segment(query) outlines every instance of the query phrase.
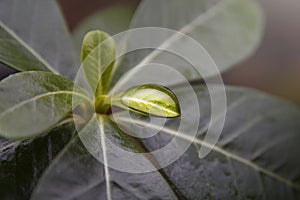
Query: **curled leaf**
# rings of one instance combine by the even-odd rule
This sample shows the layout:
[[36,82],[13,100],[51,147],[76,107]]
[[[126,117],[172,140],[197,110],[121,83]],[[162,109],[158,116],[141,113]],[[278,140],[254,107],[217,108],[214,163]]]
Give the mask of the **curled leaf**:
[[133,111],[137,111],[145,114],[152,115],[160,117],[177,117],[181,114],[178,100],[175,94],[169,89],[163,86],[151,84],[144,84],[146,85],[136,86],[131,88],[124,93],[121,98],[122,103]]

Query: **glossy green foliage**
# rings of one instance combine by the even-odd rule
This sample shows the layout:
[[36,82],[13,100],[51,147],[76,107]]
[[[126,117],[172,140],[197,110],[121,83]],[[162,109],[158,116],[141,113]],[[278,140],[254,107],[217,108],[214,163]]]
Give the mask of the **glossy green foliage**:
[[114,35],[127,30],[129,27],[130,21],[135,9],[133,6],[125,5],[114,5],[114,6],[103,8],[84,19],[81,23],[76,26],[72,32],[73,34],[73,38],[75,45],[76,51],[81,49],[82,41],[87,32],[94,30],[101,30],[111,35]]
[[[215,1],[207,0],[189,0],[188,2],[179,0],[144,0],[140,5],[132,21],[131,28],[146,27],[161,27],[176,30],[193,38],[206,49],[218,66],[221,72],[233,66],[241,60],[248,56],[255,51],[262,37],[264,26],[264,15],[257,1],[253,0],[219,0]],[[183,38],[174,41],[168,40],[165,42],[172,42],[167,45],[176,45],[188,51],[188,47],[185,46]],[[157,59],[165,60],[162,57]],[[194,56],[200,56],[196,54]]]
[[19,71],[37,70],[48,71],[52,71],[51,67],[41,58],[39,54],[34,51],[30,46],[26,45],[22,39],[18,37],[15,33],[0,21],[0,37],[1,41],[0,52],[0,63],[4,64],[10,67]]
[[[148,173],[127,173],[109,168],[109,177],[104,175],[106,170],[104,165],[93,157],[82,143],[77,135],[65,148],[45,173],[33,194],[31,200],[43,199],[48,200],[55,198],[62,199],[93,199],[97,198],[104,199],[166,199],[176,199],[176,195],[173,190],[174,190],[163,177],[159,171]],[[92,134],[94,138],[99,138],[98,134],[104,134],[120,148],[127,150],[125,151],[139,152],[143,149],[119,129],[117,125],[106,116],[101,116],[100,123],[103,123],[103,133],[98,127],[97,118],[93,118],[87,126],[79,135],[82,134],[82,137]],[[95,140],[91,141],[91,149],[98,150],[100,140]],[[123,158],[112,156],[110,157],[116,161]],[[64,190],[68,187],[68,193]],[[109,189],[113,190],[108,194]],[[103,151],[99,153],[103,156]],[[59,179],[59,183],[55,181]],[[72,166],[70,169],[70,163]]]
[[129,89],[122,95],[121,100],[123,104],[132,109],[143,113],[148,115],[152,115],[160,117],[176,117],[180,116],[180,106],[177,98],[173,92],[169,89],[165,87],[158,85],[148,84],[144,84],[146,85],[136,86]]
[[[170,90],[166,87],[152,84],[138,85],[123,92],[117,105],[146,116],[132,115],[130,119],[119,112],[115,117],[109,116],[110,99],[114,104],[114,98],[106,95],[111,88],[111,78],[118,82],[118,78],[142,60],[153,61],[171,66],[184,75],[188,80],[195,78],[193,71],[162,53],[146,55],[133,52],[132,57],[127,55],[115,74],[112,73],[116,56],[116,45],[109,35],[100,31],[91,31],[84,37],[82,48],[83,73],[94,95],[99,112],[85,118],[87,123],[80,124],[80,129],[76,130],[73,124],[64,124],[72,121],[72,110],[80,103],[91,103],[89,98],[71,81],[61,76],[48,72],[25,72],[10,77],[0,82],[0,135],[9,138],[19,138],[36,137],[28,140],[8,140],[0,137],[0,199],[85,199],[198,199],[300,199],[299,166],[299,123],[300,111],[299,107],[259,92],[243,88],[227,87],[227,114],[224,129],[216,145],[210,143],[205,140],[208,125],[217,126],[220,121],[211,121],[211,95],[205,87],[197,86],[191,89],[198,98],[197,105],[191,103],[191,90],[181,85]],[[153,26],[174,29],[191,37],[205,47],[217,64],[220,70],[223,71],[243,60],[253,52],[261,39],[264,19],[260,6],[253,0],[144,0],[138,8],[131,25],[134,28]],[[0,5],[0,36],[3,41],[0,45],[0,62],[21,71],[28,70],[38,70],[58,72],[70,78],[76,72],[68,35],[55,1],[28,0],[16,3],[11,0],[1,0]],[[149,173],[133,173],[121,172],[110,168],[110,163],[121,164],[125,158],[109,150],[110,146],[102,142],[104,137],[114,145],[123,150],[136,153],[155,151],[165,146],[174,138],[179,124],[182,132],[177,134],[179,146],[182,142],[192,143],[190,147],[178,160],[162,169],[157,169],[160,164],[157,157],[144,157],[148,164],[156,170]],[[190,50],[180,38],[162,41],[162,45],[179,47],[186,51]],[[128,15],[123,25],[111,23],[109,28],[90,27],[107,31],[126,27],[132,12],[123,12]],[[202,146],[212,147],[211,153],[203,159],[199,159],[199,152]],[[42,176],[43,171],[58,152],[73,134],[75,135],[51,164]],[[134,136],[151,134],[154,129],[158,133],[147,139],[138,139]],[[200,106],[201,118],[194,117],[195,106]],[[91,150],[104,160],[104,165],[91,155]],[[195,52],[190,52],[201,64],[203,59]],[[194,131],[190,127],[200,122],[199,129]],[[219,93],[219,87],[215,86],[212,92]],[[196,138],[190,137],[192,131],[197,132]],[[170,151],[165,158],[171,157],[175,152]],[[128,37],[128,45],[136,39]],[[153,115],[157,117],[149,123],[149,117]],[[143,81],[145,77],[133,77]],[[188,119],[184,123],[180,123],[183,118]],[[138,163],[132,162],[130,166],[133,167]],[[72,102],[74,96],[79,102]],[[156,123],[165,124],[161,128]]]
[[[188,150],[175,162],[159,171],[144,174],[140,174],[120,172],[110,168],[110,179],[103,174],[104,166],[93,158],[86,150],[79,139],[75,138],[52,164],[42,178],[34,194],[32,199],[59,197],[66,200],[76,194],[77,199],[91,199],[97,197],[107,198],[107,189],[105,182],[110,184],[112,199],[135,199],[135,196],[146,199],[156,198],[165,199],[189,199],[193,200],[210,198],[219,199],[245,199],[249,197],[259,199],[263,197],[270,200],[291,199],[298,199],[300,194],[300,184],[297,178],[299,172],[299,150],[298,146],[300,125],[297,120],[300,116],[300,108],[294,105],[259,92],[244,88],[226,87],[228,98],[228,112],[223,134],[211,153],[203,159],[199,159],[198,155],[199,149],[202,145],[213,145],[205,143],[203,139],[207,123],[210,119],[210,95],[204,87],[194,87],[198,95],[200,108],[203,112],[202,121],[197,137],[192,139],[188,137],[189,124],[183,124],[185,132],[181,140],[189,140],[193,143]],[[154,137],[145,139],[140,141],[149,151],[153,151],[164,146],[172,140],[178,124],[176,120],[167,123]],[[127,150],[136,151],[134,143],[123,135],[117,124],[106,118],[103,130],[110,140],[120,147]],[[189,94],[184,87],[176,90],[179,97],[188,99]],[[91,126],[86,131],[85,136],[91,134],[97,137],[97,126]],[[129,124],[138,124],[143,125],[144,121],[132,118],[123,122]],[[186,106],[191,113],[195,110],[194,106],[185,101]],[[91,149],[99,149],[98,142],[91,141]],[[108,163],[122,158],[115,155],[108,158]],[[156,125],[151,125],[142,131],[147,132]],[[140,130],[131,128],[133,134]],[[196,119],[191,118],[190,123],[195,123]],[[220,88],[216,86],[213,91],[217,92]],[[70,192],[65,193],[66,186]],[[69,165],[73,165],[70,171]],[[135,187],[132,183],[138,183]],[[128,141],[126,145],[123,141]]]
[[[73,79],[80,64],[76,60],[75,53],[70,36],[63,17],[57,2],[54,0],[48,0],[44,1],[36,0],[17,1],[7,0],[0,0],[0,16],[1,26],[5,25],[9,30],[10,38],[13,37],[10,41],[4,38],[1,38],[1,47],[5,47],[4,51],[0,51],[0,58],[6,60],[10,58],[10,65],[6,62],[5,64],[20,71],[35,70],[45,70],[45,66],[48,70],[57,72],[71,79]],[[28,55],[33,54],[34,57],[30,56],[30,62],[25,62],[23,55]],[[37,64],[37,62],[41,62],[43,64]],[[18,43],[23,40],[22,44]]]
[[[137,9],[133,17],[130,28],[155,27],[165,28],[178,31],[179,35],[169,35],[160,45],[169,49],[175,48],[184,51],[198,66],[205,65],[203,62],[204,59],[202,53],[195,53],[180,35],[184,34],[192,38],[208,52],[216,64],[220,72],[228,70],[253,53],[257,48],[260,43],[264,30],[264,14],[260,5],[256,0],[189,0],[185,1],[179,0],[143,0]],[[118,77],[114,78],[116,83],[119,77],[125,74],[133,67],[139,63],[145,64],[144,61],[158,63],[166,65],[176,69],[189,80],[197,79],[201,78],[190,64],[177,57],[173,57],[169,54],[158,49],[151,51],[140,51],[134,52],[126,57],[119,70]],[[128,36],[127,46],[135,46],[137,38]],[[217,73],[213,71],[205,76],[213,76]],[[142,80],[148,77],[147,76],[143,77],[136,78]],[[201,74],[202,78],[205,75]],[[175,41],[174,36],[177,38]]]
[[115,43],[111,37],[107,33],[97,30],[87,33],[85,37],[82,44],[82,55],[81,57],[83,70],[85,74],[87,82],[88,82],[91,89],[95,94],[97,96],[103,94],[105,94],[108,89],[116,55],[116,50]]
[[71,123],[67,123],[59,126],[53,129],[40,137],[23,140],[12,141],[0,137],[0,181],[0,200],[23,199],[29,199],[34,188],[37,182],[42,175],[44,171],[56,156],[65,146],[76,132],[75,126]]
[[[24,72],[11,76],[0,82],[0,135],[9,138],[13,138],[15,139],[32,137],[42,133],[54,127],[59,122],[67,117],[73,109],[71,107],[83,102],[89,102],[89,98],[83,93],[76,93],[72,91],[74,86],[73,82],[61,76],[48,72]],[[77,98],[78,102],[71,102],[74,94]]]

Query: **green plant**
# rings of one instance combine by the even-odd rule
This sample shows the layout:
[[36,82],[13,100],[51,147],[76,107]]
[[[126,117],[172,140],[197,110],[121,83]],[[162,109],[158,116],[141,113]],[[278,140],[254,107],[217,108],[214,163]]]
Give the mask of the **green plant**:
[[[222,134],[215,146],[205,140],[211,117],[211,105],[210,94],[206,86],[197,80],[192,82],[201,112],[200,122],[194,106],[191,102],[191,91],[185,83],[177,85],[170,90],[159,85],[138,85],[113,97],[109,95],[121,76],[138,63],[144,60],[146,52],[136,52],[125,56],[121,62],[117,61],[115,49],[117,45],[106,33],[99,31],[89,32],[83,40],[82,57],[82,70],[87,79],[87,84],[95,96],[93,100],[75,79],[79,64],[71,47],[71,41],[55,1],[30,0],[30,4],[26,2],[0,1],[0,62],[21,72],[0,81],[0,136],[0,192],[0,199],[209,199],[298,199],[300,195],[298,147],[300,125],[298,121],[300,110],[297,106],[285,101],[251,89],[226,86],[227,104],[227,116]],[[177,30],[191,37],[205,47],[217,64],[221,72],[244,59],[254,51],[260,40],[263,30],[263,14],[258,4],[252,0],[221,0],[217,2],[208,0],[191,0],[187,1],[175,0],[164,1],[158,0],[144,0],[137,10],[131,24],[131,28],[153,26]],[[104,136],[121,148],[131,152],[143,153],[155,151],[170,142],[176,132],[180,118],[180,107],[183,117],[190,119],[181,125],[185,131],[179,134],[180,142],[189,142],[193,143],[179,159],[164,168],[160,168],[159,158],[149,156],[145,157],[154,170],[146,173],[131,173],[118,171],[96,160],[86,148],[84,139],[90,137],[101,140],[102,157],[106,164],[122,158],[117,156],[107,157]],[[147,134],[160,128],[154,125],[142,130],[133,127],[127,117],[119,117],[127,132],[117,126],[109,111],[112,105],[119,106],[134,112],[131,120],[140,125],[148,125],[148,113],[162,117],[156,120],[167,120],[165,125],[156,136],[149,139],[138,139],[130,135],[130,132]],[[195,78],[193,71],[181,71],[181,64],[175,63],[162,52],[158,52],[160,60],[179,70],[189,81]],[[131,102],[127,100],[134,96],[147,102],[155,100],[156,110],[149,109],[137,101]],[[198,157],[201,145],[213,149],[204,159]],[[159,98],[145,98],[145,88],[160,94]],[[193,125],[199,123],[196,139],[192,138],[189,131]],[[11,18],[12,11],[27,16],[16,20]],[[91,149],[99,150],[98,143],[91,142]],[[213,92],[221,92],[221,86],[216,84]],[[82,26],[77,33],[81,32],[88,33]],[[221,122],[217,120],[212,122],[213,127]],[[166,109],[167,113],[160,113],[161,107]],[[151,52],[146,58],[154,59]],[[185,47],[177,37],[180,47]],[[179,105],[177,98],[184,99]],[[137,95],[135,91],[142,91],[141,95]],[[169,107],[162,105],[168,101]],[[146,77],[134,77],[141,80]]]

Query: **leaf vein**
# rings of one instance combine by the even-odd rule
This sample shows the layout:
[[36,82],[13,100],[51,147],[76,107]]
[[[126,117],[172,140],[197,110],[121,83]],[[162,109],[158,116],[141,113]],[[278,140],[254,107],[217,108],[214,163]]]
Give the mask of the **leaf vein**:
[[118,117],[119,120],[124,120],[122,121],[130,123],[134,122],[141,125],[146,125],[154,129],[160,130],[171,135],[188,141],[192,141],[194,143],[210,148],[214,151],[229,158],[233,159],[241,163],[250,167],[256,171],[260,172],[277,180],[278,181],[283,183],[295,189],[300,191],[300,184],[298,184],[284,177],[258,165],[238,155],[236,155],[221,148],[215,145],[209,143],[197,138],[192,137],[186,134],[179,132],[173,130],[165,127],[162,128],[162,127],[139,120],[135,119],[128,119],[124,117]]
[[80,93],[75,92],[71,91],[57,91],[55,92],[48,92],[44,94],[39,95],[34,97],[21,102],[22,103],[19,103],[0,113],[0,118],[4,116],[15,109],[24,105],[32,101],[34,102],[39,99],[48,96],[62,94],[71,94],[79,96],[89,101],[91,100],[86,96]]
[[0,26],[6,31],[17,41],[22,45],[33,55],[43,64],[52,72],[58,74],[58,73],[44,58],[37,52],[31,47],[22,39],[12,30],[8,27],[0,20]]

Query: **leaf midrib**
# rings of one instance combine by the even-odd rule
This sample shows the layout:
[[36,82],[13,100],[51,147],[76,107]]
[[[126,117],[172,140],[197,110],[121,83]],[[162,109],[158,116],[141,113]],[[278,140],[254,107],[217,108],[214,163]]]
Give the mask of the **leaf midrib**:
[[126,118],[122,117],[117,118],[126,122],[134,122],[141,125],[146,125],[154,129],[160,130],[173,136],[175,136],[188,141],[191,141],[196,144],[202,145],[206,147],[211,148],[213,152],[214,151],[228,158],[230,158],[248,166],[253,169],[264,174],[269,176],[274,179],[300,191],[300,185],[286,178],[275,173],[274,172],[260,166],[240,156],[234,154],[223,149],[216,145],[211,144],[200,139],[191,137],[186,134],[164,127],[160,127],[153,124],[149,124],[146,122],[140,120],[134,119],[129,119],[132,121],[130,121]]
[[[191,31],[198,25],[198,27],[201,23],[205,23],[210,18],[215,16],[215,13],[221,9],[228,0],[220,0],[217,4],[213,6],[202,14],[193,19],[191,22],[184,26],[179,30],[177,32],[177,34],[174,34],[159,46],[157,49],[153,51],[149,54],[141,61],[127,74],[125,78],[120,80],[118,84],[114,87],[116,87],[119,85],[124,85],[127,81],[131,79],[134,74],[142,67],[144,66],[157,56],[160,53],[161,49],[164,49],[170,46],[174,40],[180,39],[183,35],[187,34]],[[114,90],[118,89],[114,88],[108,93],[111,94]],[[196,24],[193,29],[192,24]],[[200,23],[197,21],[201,19]],[[180,34],[178,34],[179,31]]]
[[105,139],[105,134],[104,121],[103,116],[99,115],[98,118],[100,122],[99,128],[100,128],[101,146],[103,153],[103,157],[104,165],[103,163],[105,177],[106,189],[107,200],[112,200],[111,187],[111,182],[109,169],[108,165],[109,166],[107,155],[107,151]]
[[1,113],[0,114],[0,118],[11,112],[21,106],[44,97],[49,96],[61,94],[70,94],[79,96],[89,101],[91,100],[86,96],[80,93],[75,92],[71,91],[56,91],[54,92],[49,92],[39,95],[21,102],[13,106],[6,110]]
[[3,23],[1,19],[0,21],[0,26],[6,31],[18,42],[32,54],[38,60],[51,72],[58,74],[58,73],[44,58],[22,39],[12,30]]
[[230,0],[220,0],[217,4],[213,6],[202,14],[201,14],[195,18],[189,23],[178,30],[177,32],[181,33],[179,34],[174,34],[168,39],[164,42],[157,48],[159,50],[155,50],[153,51],[140,62],[137,66],[140,65],[142,66],[150,62],[150,60],[156,57],[160,52],[159,48],[160,49],[163,49],[169,47],[172,43],[174,41],[181,38],[184,34],[187,34],[194,30],[196,26],[200,26],[199,25],[204,23],[212,17],[214,17],[218,11],[222,9],[225,3]]
[[[60,158],[61,158],[67,153],[69,148],[73,145],[75,140],[80,140],[80,139],[79,135],[76,135],[65,147],[51,164],[46,173],[44,174],[47,174],[50,170],[51,166],[54,166],[59,162]],[[104,163],[105,179],[107,196],[109,200],[112,200],[111,187],[110,178],[107,178],[107,174],[109,174],[109,169],[107,159],[104,158]],[[173,184],[164,173],[164,172],[158,169],[158,172],[170,187],[171,189],[178,199],[183,199],[179,193],[178,192]],[[73,197],[80,195],[87,191],[91,188],[93,188],[101,183],[101,181],[96,181],[86,189],[82,190],[76,192],[76,194],[72,194],[68,199],[73,199]],[[105,132],[103,116],[99,115],[98,116],[99,121],[100,119],[100,123],[99,127],[101,132],[101,140],[103,140],[104,142]],[[83,159],[91,156],[92,155],[88,153],[79,156],[70,163],[67,165],[69,166],[74,162],[79,161]],[[103,147],[103,143],[101,142],[103,154],[104,156],[107,148]],[[38,185],[35,190],[38,191],[40,185]],[[91,121],[95,116],[95,115],[89,120]],[[138,148],[146,148],[144,147],[138,146],[140,147]],[[39,182],[43,182],[42,178]],[[153,166],[157,167],[157,164]],[[151,160],[150,161],[153,165],[152,161]],[[135,144],[138,145],[140,144]],[[62,168],[61,171],[63,170]],[[43,176],[46,177],[48,176]]]

